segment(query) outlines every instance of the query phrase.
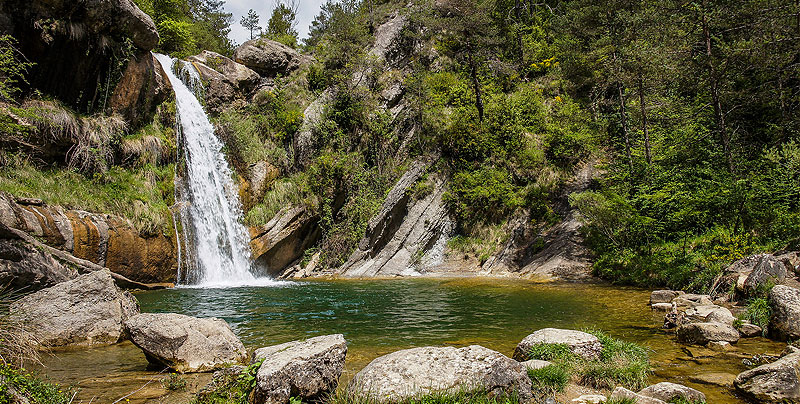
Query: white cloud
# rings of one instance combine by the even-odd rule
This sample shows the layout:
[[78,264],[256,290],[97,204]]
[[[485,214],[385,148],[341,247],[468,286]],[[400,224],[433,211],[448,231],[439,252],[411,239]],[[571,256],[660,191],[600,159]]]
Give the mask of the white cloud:
[[[227,12],[233,13],[233,21],[231,25],[231,32],[229,36],[236,44],[240,44],[250,39],[250,35],[248,30],[241,26],[240,21],[243,15],[247,14],[248,10],[253,9],[260,16],[259,23],[264,28],[271,13],[274,4],[274,0],[227,0],[225,4],[225,8]],[[309,27],[314,18],[320,12],[320,7],[324,0],[300,0],[297,29],[301,38],[307,38]]]

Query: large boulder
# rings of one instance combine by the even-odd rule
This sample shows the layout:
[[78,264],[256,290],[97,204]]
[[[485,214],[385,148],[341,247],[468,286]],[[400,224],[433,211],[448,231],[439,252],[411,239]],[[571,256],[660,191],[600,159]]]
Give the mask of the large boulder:
[[678,328],[677,333],[678,341],[689,344],[705,345],[711,342],[725,342],[734,343],[738,342],[740,335],[738,331],[730,325],[721,323],[692,323],[682,325]]
[[14,290],[34,291],[76,278],[78,274],[76,270],[68,266],[63,265],[47,253],[26,242],[8,229],[4,224],[0,223],[0,285],[4,285]]
[[140,126],[153,116],[157,107],[172,95],[172,87],[162,67],[150,51],[140,51],[130,60],[124,72],[111,97],[110,106],[112,111],[119,114],[134,127]]
[[638,394],[622,387],[616,387],[608,399],[618,402],[632,402],[638,404],[666,404],[666,402],[662,400]]
[[718,307],[713,310],[708,314],[706,316],[704,320],[706,322],[714,322],[721,323],[729,325],[733,325],[736,319],[733,315],[729,309],[722,307]]
[[284,270],[302,257],[306,250],[315,244],[321,238],[321,230],[319,226],[319,216],[311,213],[304,207],[296,207],[281,210],[277,215],[264,226],[249,228],[251,253],[257,267],[263,275],[276,277],[282,275]]
[[531,399],[531,382],[523,365],[499,353],[477,345],[463,348],[445,347],[422,347],[398,351],[375,359],[356,375],[349,385],[349,394],[369,398],[377,402],[395,402],[418,396],[443,392],[458,392],[464,389],[483,389],[493,395],[517,395],[522,402]]
[[783,340],[795,340],[800,339],[800,290],[792,287],[781,285],[773,287],[769,294],[769,299],[772,312],[768,329],[771,336],[776,339]]
[[760,289],[773,285],[780,284],[786,279],[788,272],[786,265],[782,261],[777,259],[770,254],[764,254],[760,256],[757,264],[744,282],[744,292],[751,295]]
[[201,78],[206,84],[204,91],[206,108],[212,112],[218,113],[225,109],[235,100],[247,98],[262,79],[258,74],[245,66],[217,53],[209,51],[204,51],[200,54],[187,58],[198,72]]
[[301,398],[303,402],[313,402],[324,399],[335,390],[344,367],[347,347],[344,337],[340,334],[315,337],[304,341],[298,341],[262,348],[255,351],[253,362],[263,361],[256,374],[256,386],[252,393],[250,402],[256,404],[288,404],[291,397]]
[[266,77],[275,77],[278,75],[286,75],[297,69],[301,66],[303,59],[297,51],[290,47],[278,42],[262,38],[259,38],[247,41],[238,47],[234,52],[234,60],[239,63],[253,70],[259,74]]
[[130,293],[121,291],[116,285],[109,271],[96,271],[39,291],[22,298],[11,305],[10,310],[12,316],[25,322],[29,332],[34,336],[37,344],[44,348],[75,346],[102,345],[116,343],[125,338],[124,322],[139,312],[138,302]]
[[216,318],[198,318],[172,313],[164,314],[140,314],[127,320],[125,326],[133,343],[143,351],[149,362],[155,365],[167,367],[181,373],[212,371],[233,364],[242,363],[247,360],[247,352],[244,346],[224,320]]
[[775,362],[757,367],[746,371],[739,374],[733,382],[736,389],[759,402],[772,403],[785,403],[800,402],[800,352],[783,357]]
[[675,383],[664,382],[663,382],[650,386],[638,392],[639,395],[657,399],[667,402],[673,402],[676,400],[683,400],[687,402],[705,402],[706,398],[705,394],[695,389]]
[[546,328],[538,330],[524,338],[517,346],[513,354],[514,359],[521,361],[529,359],[528,356],[529,351],[536,345],[541,344],[563,344],[569,347],[572,352],[581,357],[588,360],[598,359],[603,349],[602,344],[597,337],[591,334],[579,331],[550,328]]
[[651,291],[650,301],[649,301],[651,305],[655,304],[664,303],[671,303],[673,299],[681,295],[686,294],[682,291],[664,290],[657,290],[652,292]]

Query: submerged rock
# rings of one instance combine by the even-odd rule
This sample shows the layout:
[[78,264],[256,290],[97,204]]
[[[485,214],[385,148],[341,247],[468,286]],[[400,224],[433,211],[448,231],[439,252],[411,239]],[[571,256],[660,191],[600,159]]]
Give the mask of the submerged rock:
[[523,365],[499,353],[477,345],[462,348],[446,347],[422,347],[399,351],[375,359],[355,376],[348,388],[350,394],[370,398],[378,402],[394,402],[417,396],[440,392],[457,393],[466,389],[482,389],[493,395],[507,395],[516,394],[523,403],[531,398],[531,382]]
[[788,286],[778,285],[773,288],[769,294],[769,299],[772,310],[769,326],[769,332],[772,337],[779,340],[795,340],[800,339],[800,289],[793,288]]
[[513,357],[517,360],[524,360],[528,359],[528,353],[533,346],[540,344],[564,344],[568,346],[572,352],[585,359],[592,360],[599,358],[603,348],[602,344],[597,337],[591,334],[579,331],[550,328],[547,328],[538,330],[524,338],[515,349]]
[[245,348],[225,321],[217,318],[198,318],[172,313],[166,314],[139,314],[127,320],[125,326],[133,343],[142,350],[150,363],[167,367],[181,373],[212,371],[233,364],[246,362],[247,354]]
[[706,402],[706,395],[699,391],[689,387],[674,383],[666,382],[662,382],[651,386],[650,386],[638,392],[639,395],[657,399],[667,402],[673,402],[682,399],[688,402]]
[[777,403],[782,402],[800,402],[800,353],[795,353],[784,357],[776,361],[741,373],[735,378],[734,385],[737,390],[761,402]]
[[677,337],[679,342],[701,345],[705,345],[711,342],[717,342],[722,341],[732,343],[736,343],[739,339],[739,331],[729,325],[720,323],[691,323],[680,326],[677,331]]
[[256,374],[256,386],[252,393],[250,402],[256,404],[288,404],[291,397],[301,398],[303,402],[314,402],[325,398],[335,390],[344,367],[347,347],[344,337],[340,334],[315,337],[304,341],[298,341],[262,348],[255,351],[253,362],[263,361]]
[[139,313],[138,301],[129,293],[121,291],[115,284],[109,271],[96,271],[76,278],[26,296],[12,304],[10,310],[12,316],[22,320],[39,345],[45,348],[73,346],[103,345],[116,343],[123,339],[125,335],[123,323],[131,317]]

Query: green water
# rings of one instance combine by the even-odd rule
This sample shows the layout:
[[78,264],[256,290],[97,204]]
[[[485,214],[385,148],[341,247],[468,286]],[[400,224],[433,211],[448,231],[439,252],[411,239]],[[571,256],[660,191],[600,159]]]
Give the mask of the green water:
[[[663,315],[651,312],[648,306],[649,291],[603,285],[539,284],[517,280],[449,279],[443,280],[416,279],[410,280],[352,281],[319,281],[288,283],[279,288],[181,289],[137,293],[143,312],[173,312],[202,317],[219,317],[225,319],[249,349],[325,334],[342,333],[349,343],[346,368],[342,383],[377,356],[408,347],[479,344],[510,356],[518,342],[531,332],[544,327],[579,329],[592,328],[605,331],[615,337],[641,344],[650,348],[655,369],[652,382],[667,380],[689,385],[708,393],[711,402],[738,402],[727,389],[694,383],[688,379],[696,373],[709,372],[737,373],[745,369],[740,359],[756,353],[779,352],[782,346],[762,339],[742,341],[735,352],[708,360],[689,358],[683,347],[659,328]],[[56,380],[81,387],[79,397],[87,402],[92,398],[111,401],[160,376],[147,370],[144,355],[129,343],[116,346],[60,353],[46,360],[46,372]],[[167,395],[156,381],[129,398],[134,402],[181,402],[187,395]],[[208,381],[207,374],[190,376],[193,389]]]

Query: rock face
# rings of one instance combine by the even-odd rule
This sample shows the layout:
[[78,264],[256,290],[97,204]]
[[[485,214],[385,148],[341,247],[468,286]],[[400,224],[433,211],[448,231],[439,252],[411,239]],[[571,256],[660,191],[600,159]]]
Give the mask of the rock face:
[[775,362],[768,364],[740,373],[733,382],[736,389],[760,402],[780,403],[800,401],[800,353],[795,353],[784,357]]
[[166,314],[141,314],[132,317],[124,323],[133,343],[142,350],[150,363],[171,368],[179,373],[212,371],[230,364],[242,363],[247,360],[247,353],[244,346],[224,320],[213,318],[196,318],[178,314],[170,313]]
[[26,242],[8,230],[6,226],[0,223],[0,285],[6,285],[14,290],[36,291],[77,277],[78,273],[72,268],[63,265],[47,253]]
[[115,88],[110,101],[110,106],[112,111],[119,114],[134,127],[138,127],[154,114],[157,106],[168,99],[172,94],[172,87],[163,69],[150,51],[140,51],[130,60],[119,82]]
[[514,352],[514,359],[519,360],[526,360],[528,353],[533,346],[540,344],[563,344],[568,346],[572,352],[588,360],[598,359],[603,347],[598,338],[594,335],[579,331],[548,328],[538,330],[524,338],[518,345]]
[[800,339],[800,290],[788,286],[778,285],[773,288],[769,294],[769,299],[772,310],[769,327],[769,333],[773,338],[781,340],[795,340]]
[[318,225],[319,217],[308,213],[305,208],[299,207],[282,211],[266,225],[249,229],[251,239],[250,243],[252,256],[257,266],[264,275],[279,276],[283,270],[302,257],[305,251],[319,240],[321,233]]
[[729,325],[720,323],[691,323],[680,326],[677,331],[678,341],[690,344],[705,345],[711,342],[718,342],[722,341],[732,343],[736,343],[739,339],[739,333],[736,329]]
[[257,73],[245,66],[217,53],[209,51],[205,51],[187,59],[192,64],[206,84],[204,94],[205,94],[206,108],[213,112],[219,112],[224,109],[237,98],[246,98],[260,82],[261,78]]
[[531,383],[523,366],[519,363],[499,353],[477,345],[463,348],[445,347],[425,347],[409,349],[396,352],[375,359],[355,376],[348,388],[351,393],[369,397],[379,402],[401,401],[406,398],[438,392],[457,392],[463,389],[481,388],[492,394],[517,394],[522,402],[531,399]]
[[120,291],[108,271],[97,271],[28,295],[12,304],[10,311],[12,315],[24,320],[37,343],[45,348],[112,344],[120,341],[125,336],[123,322],[139,313],[138,301],[129,293]]
[[760,256],[757,264],[753,270],[749,275],[744,282],[744,291],[750,295],[760,288],[765,287],[770,283],[775,284],[780,284],[785,280],[788,273],[786,265],[781,261],[769,254],[764,254]]
[[346,342],[341,334],[316,337],[305,341],[296,341],[274,346],[262,348],[255,351],[253,362],[263,361],[256,374],[256,386],[252,393],[250,402],[256,404],[288,404],[290,397],[300,398],[304,402],[314,402],[325,398],[335,390],[344,367],[347,350]]
[[49,206],[39,201],[32,202],[17,198],[5,193],[0,193],[0,223],[11,228],[20,230],[43,241],[48,245],[111,270],[132,280],[145,283],[174,282],[177,271],[177,250],[175,239],[161,234],[143,236],[125,220],[116,216],[97,214],[74,210],[67,210],[57,206]]
[[454,227],[442,199],[445,189],[444,181],[436,181],[432,192],[416,201],[410,190],[426,170],[424,164],[417,162],[407,171],[390,191],[378,214],[371,219],[366,233],[359,243],[359,247],[336,272],[346,277],[372,277],[417,275],[425,272],[429,268],[441,263],[447,239]]
[[278,42],[261,38],[257,38],[246,42],[239,46],[235,51],[233,56],[235,61],[253,70],[259,74],[266,77],[274,77],[278,75],[286,75],[297,69],[301,66],[302,59],[299,53],[295,50]]
[[638,392],[639,395],[657,399],[667,402],[672,402],[675,400],[683,399],[689,402],[705,402],[706,400],[705,394],[697,390],[678,384],[667,382],[662,382],[651,386],[650,386]]

